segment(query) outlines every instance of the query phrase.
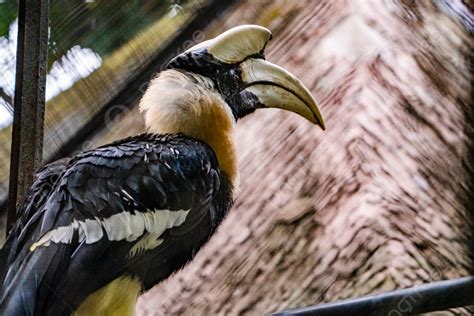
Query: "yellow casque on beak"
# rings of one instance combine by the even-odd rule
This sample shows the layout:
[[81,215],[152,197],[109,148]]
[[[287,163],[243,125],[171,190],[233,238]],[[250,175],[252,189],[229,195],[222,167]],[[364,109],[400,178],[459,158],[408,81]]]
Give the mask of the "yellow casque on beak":
[[243,82],[249,85],[245,90],[254,94],[262,104],[268,107],[278,108],[290,111],[298,114],[304,117],[313,123],[319,125],[324,131],[325,127],[324,121],[316,102],[308,90],[301,81],[292,74],[281,67],[278,66],[262,59],[258,59],[250,58],[240,64],[240,68]]
[[201,48],[206,48],[210,55],[212,55],[215,59],[225,63],[232,64],[240,62],[249,56],[259,53],[263,51],[267,43],[271,40],[272,36],[271,32],[266,28],[256,25],[242,25],[233,28],[212,39],[200,43],[188,49],[185,53],[197,50]]

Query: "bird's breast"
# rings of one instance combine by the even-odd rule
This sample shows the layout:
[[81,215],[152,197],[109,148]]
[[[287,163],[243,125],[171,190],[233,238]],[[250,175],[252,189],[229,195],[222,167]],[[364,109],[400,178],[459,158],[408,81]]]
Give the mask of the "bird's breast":
[[142,286],[138,278],[127,276],[123,276],[118,278],[91,294],[83,301],[79,307],[73,314],[75,316],[103,315],[104,316],[129,316],[134,314],[136,302],[141,291]]

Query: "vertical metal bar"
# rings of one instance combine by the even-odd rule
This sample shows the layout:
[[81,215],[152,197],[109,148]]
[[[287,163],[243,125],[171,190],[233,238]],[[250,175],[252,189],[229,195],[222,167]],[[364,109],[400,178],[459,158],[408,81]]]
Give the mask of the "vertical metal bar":
[[11,229],[16,215],[16,209],[23,199],[32,183],[35,169],[40,166],[42,159],[43,129],[44,121],[45,89],[47,61],[48,26],[48,0],[19,0],[19,9],[18,40],[17,52],[16,79],[14,102],[14,113],[12,139],[7,221],[7,232]]

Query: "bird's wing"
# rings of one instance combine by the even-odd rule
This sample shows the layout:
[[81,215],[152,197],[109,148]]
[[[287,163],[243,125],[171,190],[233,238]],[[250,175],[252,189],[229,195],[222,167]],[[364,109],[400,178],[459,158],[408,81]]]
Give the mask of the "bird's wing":
[[10,265],[16,254],[17,243],[19,235],[29,220],[37,210],[43,207],[47,199],[53,190],[55,184],[71,158],[64,158],[46,165],[39,169],[35,175],[33,184],[27,193],[25,199],[16,215],[15,224],[9,233],[5,242],[0,252],[0,284],[3,284],[4,277],[8,266]]
[[[215,156],[210,147],[198,141],[180,135],[170,136],[142,135],[83,153],[70,161],[44,206],[33,215],[19,236],[17,255],[9,268],[4,284],[0,311],[9,311],[12,315],[50,312],[54,310],[54,315],[69,314],[90,294],[117,278],[126,275],[137,277],[146,288],[166,277],[186,262],[191,253],[209,238],[210,230],[216,227],[221,210],[215,210],[212,202],[223,183]],[[207,221],[204,226],[199,224],[203,221]]]

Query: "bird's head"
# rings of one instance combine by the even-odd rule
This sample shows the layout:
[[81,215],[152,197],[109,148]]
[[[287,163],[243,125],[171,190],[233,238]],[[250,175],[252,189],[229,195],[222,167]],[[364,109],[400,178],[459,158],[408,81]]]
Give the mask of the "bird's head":
[[200,43],[172,59],[166,69],[172,69],[199,75],[212,81],[212,86],[222,97],[230,108],[236,120],[260,108],[279,108],[299,114],[324,129],[324,122],[316,102],[306,87],[292,74],[280,67],[265,60],[264,51],[267,44],[272,38],[271,32],[264,27],[253,25],[243,25],[231,29],[212,39]]
[[145,123],[150,132],[159,133],[181,133],[204,141],[214,149],[221,166],[230,177],[236,174],[237,167],[233,139],[234,122],[259,108],[278,108],[290,111],[300,115],[324,129],[324,121],[315,101],[306,87],[292,74],[280,67],[264,60],[264,49],[272,36],[270,31],[262,26],[246,25],[230,29],[213,39],[202,42],[172,59],[165,70],[152,80],[140,103],[140,110],[144,113]]

